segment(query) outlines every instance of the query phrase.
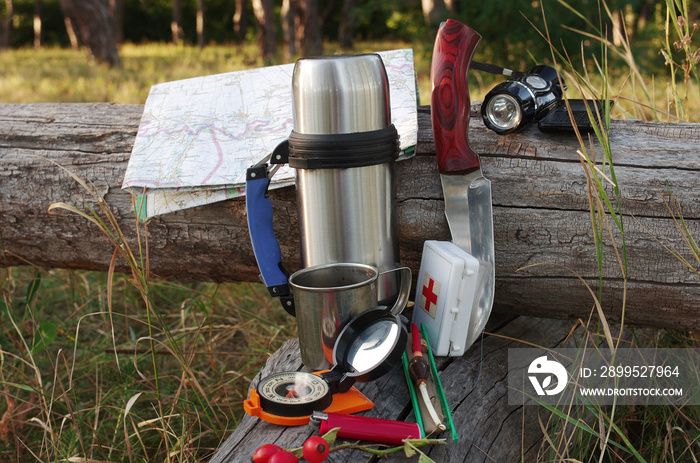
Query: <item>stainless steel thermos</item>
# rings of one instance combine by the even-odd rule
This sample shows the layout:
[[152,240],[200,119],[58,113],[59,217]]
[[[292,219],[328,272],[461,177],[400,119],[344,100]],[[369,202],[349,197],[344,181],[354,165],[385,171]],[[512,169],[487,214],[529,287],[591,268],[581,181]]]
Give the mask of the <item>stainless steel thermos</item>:
[[[337,263],[357,263],[372,266],[378,270],[377,288],[378,304],[392,307],[400,292],[403,272],[388,272],[399,267],[399,253],[395,166],[399,153],[398,132],[391,122],[389,84],[382,58],[376,54],[357,54],[304,58],[297,61],[292,78],[293,100],[293,129],[288,139],[274,150],[270,158],[271,165],[287,163],[295,168],[302,268]],[[264,281],[271,295],[279,297],[285,309],[294,314],[294,299],[288,283],[288,274],[281,265],[281,252],[272,228],[272,207],[266,193],[269,182],[267,163],[247,169],[246,196],[249,227],[256,258]],[[300,339],[303,361],[305,346],[308,340]]]
[[[382,272],[398,267],[399,251],[394,164],[399,153],[397,132],[391,121],[388,78],[381,58],[375,54],[305,58],[297,61],[293,75],[293,131],[289,139],[289,164],[296,169],[296,182],[301,245],[302,267],[337,262],[354,262],[372,265]],[[379,282],[379,301],[395,299],[398,291],[397,277],[394,273],[382,276]]]

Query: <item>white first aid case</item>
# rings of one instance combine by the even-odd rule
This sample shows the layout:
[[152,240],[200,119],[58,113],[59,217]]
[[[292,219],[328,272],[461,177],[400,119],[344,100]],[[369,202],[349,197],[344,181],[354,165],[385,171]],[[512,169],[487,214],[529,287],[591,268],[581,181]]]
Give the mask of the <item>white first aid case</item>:
[[451,242],[430,240],[424,243],[421,265],[416,286],[416,294],[412,322],[419,326],[424,323],[428,334],[434,356],[461,356],[469,346],[465,346],[467,337],[479,267],[479,263],[477,259]]

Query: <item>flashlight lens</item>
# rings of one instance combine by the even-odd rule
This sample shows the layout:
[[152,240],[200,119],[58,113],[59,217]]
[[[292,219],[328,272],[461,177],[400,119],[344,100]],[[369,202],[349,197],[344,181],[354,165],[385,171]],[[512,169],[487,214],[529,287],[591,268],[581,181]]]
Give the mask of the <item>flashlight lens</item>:
[[490,121],[496,128],[504,131],[514,129],[519,125],[522,118],[522,112],[516,99],[508,94],[498,94],[488,101],[486,111],[486,115]]

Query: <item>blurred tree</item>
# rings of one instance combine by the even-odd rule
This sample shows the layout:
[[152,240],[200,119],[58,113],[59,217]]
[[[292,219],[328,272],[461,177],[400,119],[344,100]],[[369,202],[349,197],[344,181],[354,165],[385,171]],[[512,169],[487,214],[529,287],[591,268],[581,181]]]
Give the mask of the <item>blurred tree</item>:
[[172,15],[171,25],[172,41],[174,45],[179,45],[183,33],[182,30],[181,20],[182,14],[182,5],[181,0],[173,0]]
[[286,63],[290,61],[297,55],[299,47],[296,40],[297,38],[295,32],[295,24],[296,16],[294,11],[291,6],[291,0],[283,0],[280,14],[282,22],[283,38],[285,45],[285,53],[284,55]]
[[35,0],[34,16],[33,20],[34,42],[34,48],[40,48],[42,44],[42,20],[41,16],[42,4],[42,0]]
[[72,50],[78,50],[81,44],[77,34],[76,35],[75,29],[71,20],[69,16],[65,15],[64,18],[65,25],[67,34],[68,34]]
[[237,40],[241,42],[245,39],[248,25],[247,2],[244,0],[235,0],[235,12],[233,17],[234,31]]
[[338,38],[339,44],[342,49],[351,49],[353,45],[355,30],[355,10],[357,6],[357,0],[344,0],[343,4],[342,13],[338,30]]
[[234,27],[234,31],[236,38],[239,42],[244,40],[246,36],[248,25],[247,2],[244,0],[235,0],[235,12],[233,18]]
[[113,21],[114,32],[115,36],[115,40],[117,44],[121,44],[123,41],[123,20],[124,4],[124,0],[109,0],[110,9],[110,13]]
[[117,66],[121,65],[116,44],[112,18],[107,0],[60,0],[64,15],[68,18],[75,29],[81,43],[87,47],[90,53],[94,58],[111,66]]
[[10,48],[12,40],[11,41],[14,15],[14,9],[13,0],[5,0],[6,11],[5,14],[5,18],[3,22],[2,35],[0,38],[0,48]]
[[204,49],[204,0],[197,0],[196,30],[197,34],[197,43],[200,50]]
[[274,14],[274,9],[272,0],[252,0],[253,10],[256,18],[260,27],[258,38],[261,55],[265,61],[270,61],[273,57],[276,50],[276,24]]
[[[663,69],[663,57],[658,54],[666,20],[667,0],[605,0],[614,21],[604,9],[599,15],[598,4],[592,0],[491,0],[484,2],[453,0],[453,11],[449,10],[449,0],[442,0],[450,17],[468,24],[484,36],[474,59],[522,70],[551,58],[549,47],[532,26],[544,30],[543,4],[551,36],[558,47],[565,47],[574,60],[579,60],[582,42],[586,53],[599,49],[596,28],[605,31],[611,41],[622,34],[613,35],[613,31],[621,31],[631,37],[630,45],[640,67],[653,72]],[[311,0],[317,7],[318,25],[310,28],[325,40],[338,41],[343,49],[351,49],[353,41],[403,40],[411,44],[417,53],[430,53],[437,26],[426,24],[421,0]],[[60,0],[12,0],[11,47],[31,46],[35,43],[34,16],[41,18],[41,44],[66,46],[70,40],[76,48],[81,40],[77,24],[61,13]],[[175,0],[103,0],[111,6],[117,42],[121,30],[125,41],[136,43],[172,41],[171,19]],[[262,38],[262,28],[256,19],[250,0],[203,0],[205,8],[201,15],[206,25],[205,38],[207,42],[228,43],[235,41],[255,40],[257,34]],[[270,19],[276,26],[274,32],[266,25],[265,40],[268,58],[276,44],[286,43],[285,55],[288,59],[301,54],[316,54],[321,51],[301,46],[302,18],[294,12],[294,0],[265,0],[270,2]],[[177,30],[179,43],[198,44],[197,25],[198,0],[178,0],[181,9],[180,24]],[[2,38],[6,36],[9,0],[0,0],[0,45],[6,45]],[[691,21],[697,21],[700,1],[689,2]],[[282,21],[279,14],[290,10],[290,14]],[[72,27],[77,31],[72,37],[65,32]],[[579,29],[593,37],[585,36],[571,29]],[[123,10],[122,28],[117,24]],[[41,13],[36,15],[37,5],[41,5]],[[673,0],[668,1],[673,9]]]
[[427,25],[435,25],[440,23],[447,15],[447,8],[446,4],[444,0],[421,0],[421,3],[424,19]]
[[301,51],[304,56],[314,56],[323,54],[323,43],[321,31],[322,26],[320,21],[318,4],[317,0],[291,0],[291,5],[297,19],[295,22],[295,33],[297,40],[301,47]]
[[370,40],[395,39],[413,42],[420,47],[435,38],[427,38],[424,34],[426,27],[422,13],[421,0],[383,0],[379,3],[375,0],[356,0],[356,5],[353,10],[353,17],[354,38],[358,40]]
[[[281,11],[281,17],[285,47],[285,60],[288,61],[298,54],[306,56],[316,56],[323,54],[323,44],[322,27],[323,21],[319,13],[319,5],[317,0],[283,0]],[[331,0],[331,7],[334,2]]]

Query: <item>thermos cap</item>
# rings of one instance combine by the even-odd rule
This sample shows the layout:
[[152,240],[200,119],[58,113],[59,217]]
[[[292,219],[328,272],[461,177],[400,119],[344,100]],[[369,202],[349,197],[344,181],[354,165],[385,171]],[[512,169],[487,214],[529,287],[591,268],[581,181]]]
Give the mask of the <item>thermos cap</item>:
[[385,129],[391,125],[389,86],[386,71],[381,57],[377,54],[351,54],[314,57],[299,59],[296,63],[293,74],[293,111],[294,131],[301,134],[336,134],[364,132]]

